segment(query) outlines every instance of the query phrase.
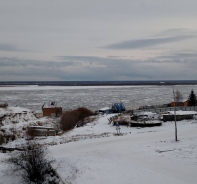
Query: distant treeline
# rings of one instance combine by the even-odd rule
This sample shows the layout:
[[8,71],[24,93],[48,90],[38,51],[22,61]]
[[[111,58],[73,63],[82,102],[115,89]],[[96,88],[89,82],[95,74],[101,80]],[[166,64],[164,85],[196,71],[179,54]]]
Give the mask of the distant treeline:
[[131,85],[193,85],[197,84],[197,80],[158,80],[156,81],[0,81],[0,86],[11,85],[11,86],[18,85],[31,85],[48,86],[112,86]]

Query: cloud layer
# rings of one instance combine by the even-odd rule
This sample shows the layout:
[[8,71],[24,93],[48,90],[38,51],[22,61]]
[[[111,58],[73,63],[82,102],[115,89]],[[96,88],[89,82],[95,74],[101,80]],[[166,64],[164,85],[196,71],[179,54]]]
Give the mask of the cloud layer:
[[197,26],[196,22],[197,16],[197,1],[193,0],[179,0],[178,2],[169,0],[162,1],[154,0],[143,0],[139,1],[129,0],[111,0],[86,0],[80,1],[60,0],[56,1],[52,0],[41,0],[28,1],[24,0],[10,1],[0,0],[1,4],[0,9],[0,80],[105,80],[147,80],[170,79],[196,79],[197,76],[195,70],[196,66],[197,40]]
[[0,51],[23,51],[21,50],[15,46],[10,44],[1,44],[0,42]]
[[78,80],[76,81],[86,80],[90,81],[97,80],[107,80],[105,81],[114,80],[160,80],[181,79],[179,80],[188,79],[196,79],[197,77],[196,69],[197,65],[196,59],[197,57],[197,52],[191,52],[183,51],[179,53],[169,53],[165,55],[159,56],[156,58],[151,58],[143,60],[138,60],[116,57],[107,57],[81,56],[58,56],[59,61],[50,61],[28,60],[17,58],[0,58],[0,77],[2,81],[12,80],[12,81],[16,79],[21,80],[37,80],[41,81],[46,80]]
[[115,49],[132,49],[147,48],[151,48],[153,46],[157,46],[159,45],[172,43],[181,41],[189,39],[196,38],[196,35],[183,35],[181,36],[175,36],[171,37],[157,38],[143,39],[135,40],[125,41],[108,45],[104,48]]

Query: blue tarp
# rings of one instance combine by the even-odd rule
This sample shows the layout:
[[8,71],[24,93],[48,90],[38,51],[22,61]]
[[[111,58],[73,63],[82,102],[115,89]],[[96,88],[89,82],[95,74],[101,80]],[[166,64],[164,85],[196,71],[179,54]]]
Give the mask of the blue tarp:
[[112,106],[112,111],[115,112],[121,112],[125,111],[125,107],[123,103],[114,103]]

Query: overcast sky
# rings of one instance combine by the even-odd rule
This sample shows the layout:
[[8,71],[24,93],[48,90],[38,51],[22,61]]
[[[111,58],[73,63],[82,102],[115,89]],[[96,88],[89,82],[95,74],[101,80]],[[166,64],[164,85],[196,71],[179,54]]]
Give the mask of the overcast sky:
[[195,0],[0,0],[0,81],[33,80],[154,80],[197,79],[197,1]]

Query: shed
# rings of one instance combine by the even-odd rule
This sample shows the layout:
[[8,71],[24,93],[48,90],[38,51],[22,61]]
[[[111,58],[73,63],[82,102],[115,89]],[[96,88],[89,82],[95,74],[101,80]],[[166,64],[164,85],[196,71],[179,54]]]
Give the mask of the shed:
[[[195,111],[183,111],[179,110],[181,111],[176,111],[176,120],[179,121],[187,119],[193,119],[195,114],[196,116],[197,114],[197,112]],[[168,112],[167,114],[163,114],[163,121],[174,121],[175,119],[175,112],[173,111],[168,111]]]
[[43,111],[41,110],[36,110],[34,113],[34,115],[38,118],[44,117],[43,116]]
[[111,113],[111,108],[107,107],[105,107],[98,110],[100,111],[98,112],[107,114]]
[[184,101],[174,102],[175,101],[171,102],[170,106],[171,104],[171,107],[178,106],[188,107],[188,100],[182,100]]
[[37,126],[31,126],[27,127],[28,134],[31,136],[54,136],[56,135],[56,131],[55,128],[51,127]]
[[58,105],[57,103],[53,101],[53,102],[48,103],[44,103],[42,107],[43,115],[44,116],[57,117],[61,115],[62,113],[62,107],[58,106]]

